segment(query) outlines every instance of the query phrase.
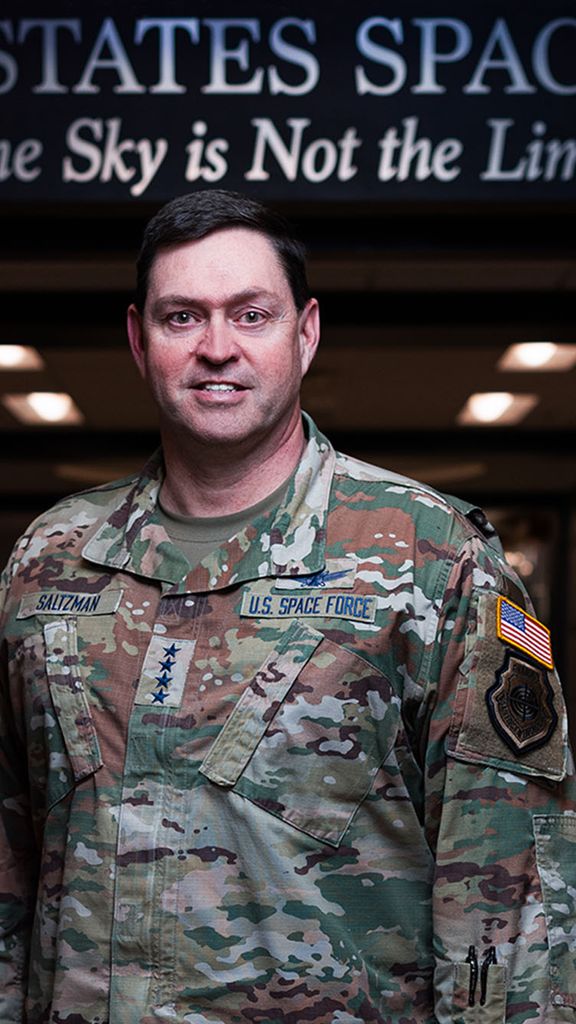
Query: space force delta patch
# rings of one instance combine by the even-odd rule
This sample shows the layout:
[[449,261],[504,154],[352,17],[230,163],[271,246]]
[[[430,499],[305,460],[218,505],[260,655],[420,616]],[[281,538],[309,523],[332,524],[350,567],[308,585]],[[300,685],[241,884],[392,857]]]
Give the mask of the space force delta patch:
[[94,615],[114,613],[118,608],[124,591],[116,589],[104,591],[100,593],[86,592],[69,592],[57,590],[49,590],[28,594],[21,599],[16,619],[23,619],[38,615]]
[[376,613],[376,597],[372,595],[357,595],[337,592],[276,595],[259,593],[249,588],[244,594],[240,612],[241,617],[291,619],[303,617],[333,617],[374,624]]

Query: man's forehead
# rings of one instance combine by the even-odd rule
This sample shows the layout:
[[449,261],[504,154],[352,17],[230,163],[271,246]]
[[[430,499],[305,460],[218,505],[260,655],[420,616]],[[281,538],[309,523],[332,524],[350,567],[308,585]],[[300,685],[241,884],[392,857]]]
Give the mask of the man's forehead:
[[288,284],[287,276],[272,240],[263,233],[250,228],[233,226],[214,230],[199,239],[180,242],[160,248],[151,263],[150,276],[167,266],[174,267],[180,264],[188,264],[192,270],[196,264],[212,260],[219,262],[234,260],[247,268],[261,262],[266,266],[279,272]]

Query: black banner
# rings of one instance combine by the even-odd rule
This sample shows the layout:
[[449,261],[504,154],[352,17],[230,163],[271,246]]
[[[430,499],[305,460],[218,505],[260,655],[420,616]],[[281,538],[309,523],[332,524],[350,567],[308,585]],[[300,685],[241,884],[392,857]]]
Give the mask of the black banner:
[[158,200],[198,187],[216,185],[279,200],[515,200],[566,201],[576,197],[576,9],[573,4],[502,2],[430,3],[270,2],[229,3],[164,0],[160,3],[51,3],[49,15],[33,2],[6,0],[0,20],[0,199],[97,201]]

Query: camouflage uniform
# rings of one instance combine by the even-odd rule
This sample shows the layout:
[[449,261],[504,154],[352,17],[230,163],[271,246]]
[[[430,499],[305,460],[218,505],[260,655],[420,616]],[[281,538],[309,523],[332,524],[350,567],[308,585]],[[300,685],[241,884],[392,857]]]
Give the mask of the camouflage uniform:
[[445,498],[411,481],[337,454],[311,424],[308,446],[282,506],[255,522],[192,570],[155,520],[163,463],[155,457],[136,481],[116,483],[64,500],[30,527],[6,569],[2,622],[2,807],[5,835],[0,856],[2,903],[0,1018],[3,1024],[151,1024],[158,1021],[192,1024],[449,1024],[576,1021],[576,816],[562,699],[555,675],[519,646],[498,638],[499,596],[518,609],[527,600],[495,541]]

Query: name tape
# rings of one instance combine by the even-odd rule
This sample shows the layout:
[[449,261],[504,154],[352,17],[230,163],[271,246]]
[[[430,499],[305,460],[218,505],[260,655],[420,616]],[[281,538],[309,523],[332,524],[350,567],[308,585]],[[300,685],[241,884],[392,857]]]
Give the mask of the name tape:
[[108,590],[98,594],[87,592],[68,592],[51,590],[28,594],[22,598],[19,607],[17,618],[22,619],[38,615],[93,615],[113,613],[118,609],[124,590]]
[[353,595],[333,592],[327,593],[277,595],[256,593],[248,589],[243,596],[240,614],[243,617],[289,618],[306,617],[334,617],[369,623],[374,623],[376,614],[376,597],[372,595]]

